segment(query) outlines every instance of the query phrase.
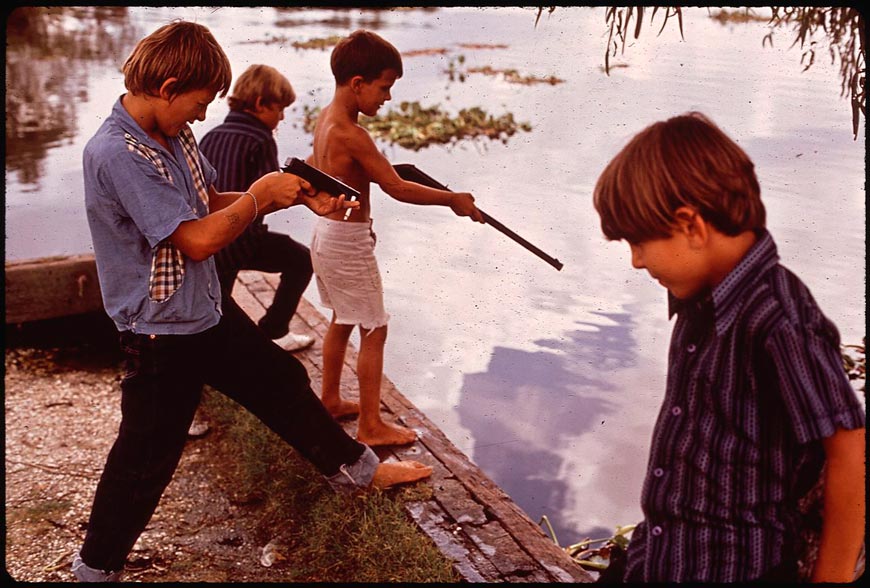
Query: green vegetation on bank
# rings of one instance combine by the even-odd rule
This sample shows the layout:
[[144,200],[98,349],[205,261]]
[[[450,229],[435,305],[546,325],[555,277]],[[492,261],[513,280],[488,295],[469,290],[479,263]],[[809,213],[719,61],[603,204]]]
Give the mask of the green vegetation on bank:
[[459,579],[450,562],[416,526],[403,509],[403,503],[427,498],[432,491],[424,483],[385,491],[367,490],[346,497],[334,493],[319,473],[252,415],[221,394],[206,388],[203,403],[215,430],[211,434],[225,436],[233,452],[231,461],[236,469],[233,500],[259,510],[258,537],[272,561],[264,562],[286,570],[288,582],[355,582],[374,583],[455,582]]

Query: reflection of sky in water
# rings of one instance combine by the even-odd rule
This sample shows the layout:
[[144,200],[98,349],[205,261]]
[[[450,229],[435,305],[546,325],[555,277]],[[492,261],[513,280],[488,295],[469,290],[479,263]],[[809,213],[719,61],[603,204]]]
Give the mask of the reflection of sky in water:
[[537,521],[543,513],[548,516],[557,536],[567,539],[576,536],[577,529],[564,525],[562,515],[572,489],[567,481],[561,480],[563,460],[559,450],[583,451],[583,445],[577,438],[610,418],[618,405],[605,397],[618,391],[608,376],[611,371],[631,367],[634,363],[633,343],[627,315],[610,315],[616,324],[605,326],[597,325],[568,332],[558,339],[547,339],[535,341],[544,351],[529,351],[499,347],[495,348],[485,372],[464,375],[460,402],[457,408],[462,425],[475,432],[475,440],[472,458],[485,471]]

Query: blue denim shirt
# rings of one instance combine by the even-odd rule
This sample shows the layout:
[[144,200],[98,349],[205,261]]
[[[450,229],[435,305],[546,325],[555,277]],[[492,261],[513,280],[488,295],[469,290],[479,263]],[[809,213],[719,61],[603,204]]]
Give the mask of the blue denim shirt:
[[[109,116],[84,148],[83,163],[86,211],[93,242],[104,307],[120,331],[130,330],[142,334],[195,334],[216,325],[220,319],[221,294],[213,257],[200,262],[184,257],[184,275],[176,289],[163,299],[153,299],[150,283],[157,248],[185,221],[201,218],[208,214],[208,206],[198,195],[179,140],[175,137],[169,137],[171,153],[146,134],[124,108],[119,97]],[[200,157],[206,185],[212,185],[216,178],[216,171],[204,157]]]

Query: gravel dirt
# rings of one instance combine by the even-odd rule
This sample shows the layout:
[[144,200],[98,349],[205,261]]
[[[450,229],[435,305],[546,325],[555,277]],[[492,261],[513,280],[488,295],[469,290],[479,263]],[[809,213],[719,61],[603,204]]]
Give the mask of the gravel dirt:
[[[120,392],[121,362],[116,350],[116,335],[97,317],[85,318],[72,325],[71,336],[67,325],[48,335],[7,327],[5,347],[5,572],[13,582],[74,582],[70,564],[83,539],[97,482],[120,421]],[[257,506],[233,496],[234,476],[228,466],[232,449],[214,429],[203,438],[189,440],[183,458],[152,519],[129,556],[124,577],[126,581],[157,582],[276,582],[286,578],[279,565],[267,568],[259,563],[264,547],[256,538]],[[47,325],[42,331],[55,329]]]

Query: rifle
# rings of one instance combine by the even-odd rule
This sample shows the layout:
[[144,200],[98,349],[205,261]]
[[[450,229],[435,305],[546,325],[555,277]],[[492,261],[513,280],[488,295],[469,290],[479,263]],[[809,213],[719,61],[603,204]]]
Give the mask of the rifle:
[[[489,224],[545,261],[559,271],[562,269],[563,265],[558,259],[553,258],[531,243],[514,232],[485,212],[478,208],[482,215],[486,224]],[[396,164],[393,167],[401,178],[408,181],[411,181],[434,188],[447,191],[451,191],[447,187],[423,172],[412,164]]]

